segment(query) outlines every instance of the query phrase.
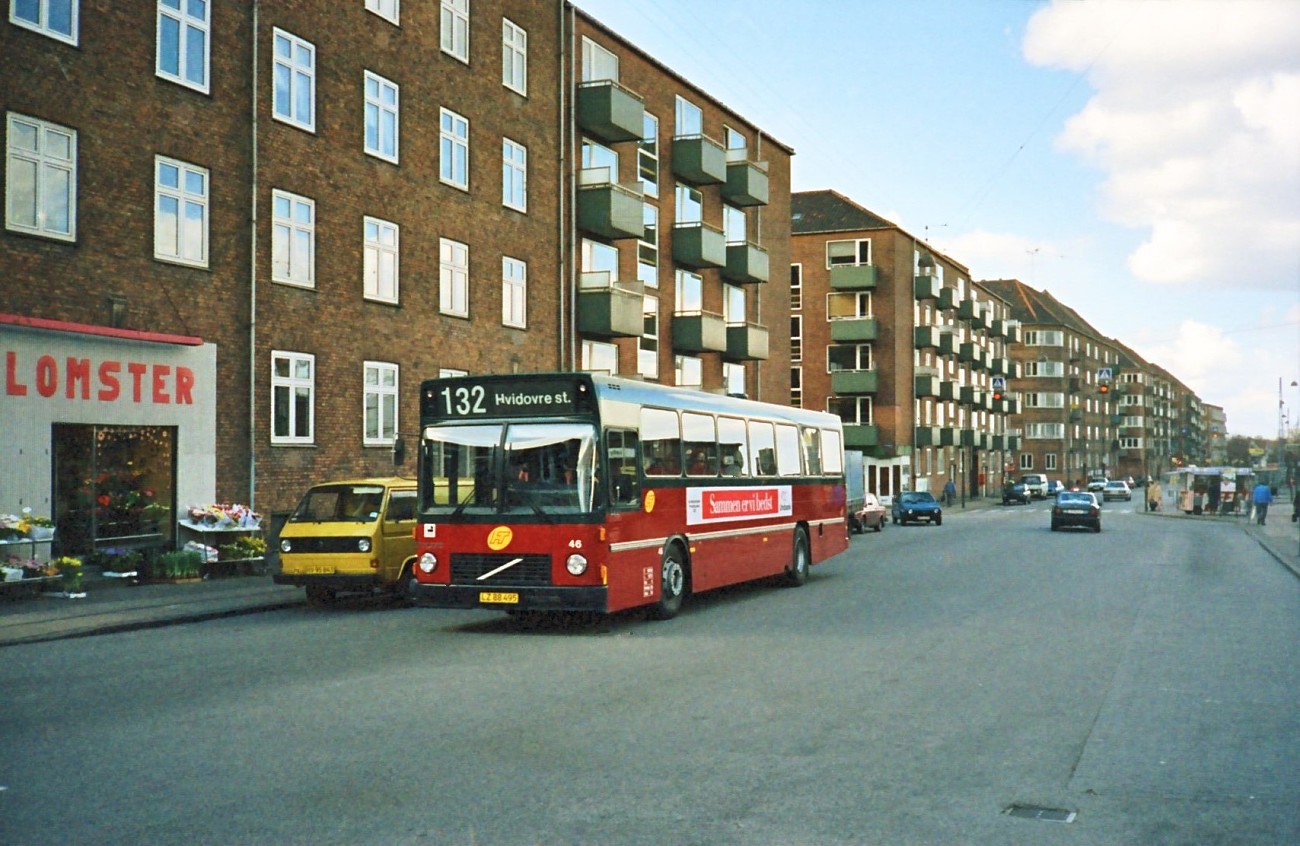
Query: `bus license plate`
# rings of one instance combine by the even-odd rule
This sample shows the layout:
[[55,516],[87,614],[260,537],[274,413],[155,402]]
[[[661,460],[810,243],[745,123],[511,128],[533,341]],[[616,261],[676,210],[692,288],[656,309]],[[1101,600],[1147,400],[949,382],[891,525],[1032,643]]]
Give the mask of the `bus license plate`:
[[517,604],[519,601],[519,594],[514,592],[481,592],[479,598],[481,603],[504,604]]

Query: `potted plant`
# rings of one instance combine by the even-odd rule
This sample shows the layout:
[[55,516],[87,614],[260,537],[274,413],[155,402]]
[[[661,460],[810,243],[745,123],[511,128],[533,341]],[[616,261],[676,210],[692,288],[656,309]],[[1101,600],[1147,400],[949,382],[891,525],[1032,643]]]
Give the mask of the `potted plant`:
[[82,598],[86,595],[83,589],[83,563],[81,559],[73,556],[63,556],[50,561],[47,572],[52,571],[63,578],[64,595],[70,598]]
[[22,509],[22,518],[19,525],[31,539],[38,541],[49,540],[54,536],[54,522],[46,516],[33,515],[30,506]]
[[185,550],[179,550],[163,553],[157,557],[150,569],[152,577],[156,579],[169,580],[174,582],[199,580],[201,576],[202,557],[197,553]]

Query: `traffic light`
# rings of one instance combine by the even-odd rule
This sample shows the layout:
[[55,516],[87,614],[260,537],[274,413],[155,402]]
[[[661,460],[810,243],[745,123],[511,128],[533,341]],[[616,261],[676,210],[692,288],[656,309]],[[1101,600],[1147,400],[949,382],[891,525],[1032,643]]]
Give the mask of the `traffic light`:
[[1099,393],[1104,394],[1108,394],[1110,390],[1110,386],[1108,382],[1102,382],[1099,386]]
[[994,401],[1001,401],[1003,398],[1003,393],[1001,389],[994,389],[992,393],[992,397]]

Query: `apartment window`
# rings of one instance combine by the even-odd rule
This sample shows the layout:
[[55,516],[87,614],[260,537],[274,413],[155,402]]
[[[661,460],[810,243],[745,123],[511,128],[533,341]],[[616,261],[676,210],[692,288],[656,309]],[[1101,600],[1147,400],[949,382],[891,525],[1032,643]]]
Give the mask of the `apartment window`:
[[503,257],[502,271],[503,279],[503,308],[502,319],[504,325],[519,328],[526,328],[527,266],[525,262],[511,257]]
[[508,139],[503,139],[503,158],[502,199],[503,205],[521,212],[527,212],[527,151],[525,147]]
[[469,0],[441,0],[441,50],[465,63],[469,63]]
[[582,82],[588,82],[602,80],[618,81],[619,75],[618,56],[584,36],[582,40]]
[[314,45],[279,29],[274,30],[273,115],[276,119],[292,124],[308,131],[314,131],[315,51]]
[[657,379],[659,374],[659,301],[657,297],[648,295],[643,298],[643,332],[639,342],[638,353],[638,373],[643,377],[649,379]]
[[1055,392],[1031,392],[1022,394],[1024,408],[1051,408],[1062,409],[1065,405],[1063,393]]
[[591,274],[599,284],[595,284],[594,287],[607,287],[611,283],[618,281],[619,252],[617,248],[600,242],[584,239],[581,248],[582,271],[584,276]]
[[677,386],[698,387],[702,386],[702,359],[697,357],[678,355],[675,359],[675,382]]
[[583,138],[581,150],[581,171],[582,184],[610,184],[617,183],[619,170],[619,158],[617,153],[611,149],[589,139]]
[[36,31],[52,38],[75,45],[78,43],[78,26],[79,0],[13,0],[11,7],[10,21],[19,26]]
[[723,211],[724,236],[727,244],[745,244],[747,240],[747,232],[746,217],[744,211],[738,208],[724,204]]
[[508,88],[522,95],[527,95],[527,31],[507,19],[503,18],[503,38],[502,51],[503,85]]
[[1046,453],[1044,456],[1044,469],[1048,471],[1054,471],[1058,470],[1058,457],[1056,453]]
[[737,363],[723,362],[723,382],[725,393],[734,396],[746,396],[746,373],[744,365]]
[[802,264],[792,264],[790,274],[790,308],[796,311],[801,309],[802,305]]
[[797,363],[802,361],[802,315],[791,315],[791,363]]
[[871,292],[834,292],[827,295],[827,310],[828,320],[867,318],[871,316]]
[[157,20],[157,49],[156,74],[162,77],[206,93],[209,88],[208,71],[209,53],[210,3],[205,0],[159,0]]
[[272,280],[311,288],[314,284],[315,214],[314,200],[275,189],[272,194]]
[[1034,469],[1034,459],[1032,454],[1028,453],[1022,453],[1019,457],[1019,465],[1021,470],[1030,470]]
[[845,240],[827,241],[826,248],[827,268],[842,265],[869,265],[871,261],[871,241],[867,239],[859,239],[855,240]]
[[702,312],[702,291],[703,281],[700,275],[689,271],[678,269],[676,273],[676,314],[698,314]]
[[467,118],[444,108],[440,110],[440,181],[463,190],[468,190],[469,127]]
[[873,421],[873,406],[871,397],[828,397],[826,409],[829,413],[837,415],[845,425],[871,425]]
[[1056,330],[1026,330],[1023,334],[1023,341],[1025,346],[1047,346],[1060,347],[1064,346],[1064,335],[1062,331]]
[[364,402],[363,443],[367,445],[392,445],[397,431],[399,369],[397,364],[367,361],[364,364]]
[[279,351],[272,351],[271,395],[271,442],[281,444],[312,443],[314,435],[314,356],[309,354]]
[[440,281],[439,292],[441,313],[468,318],[468,291],[469,249],[467,245],[443,237],[440,241]]
[[727,324],[745,324],[747,319],[746,310],[746,296],[744,288],[737,285],[723,284],[723,295],[724,319]]
[[747,156],[747,139],[745,135],[729,126],[723,126],[723,140],[727,161],[745,161]]
[[703,121],[702,110],[690,101],[679,96],[675,97],[675,106],[676,136],[694,136],[703,134]]
[[872,366],[872,344],[847,344],[841,343],[827,346],[827,372],[831,373],[839,371],[857,371],[870,370]]
[[400,24],[400,0],[366,0],[365,5],[366,9],[376,14],[395,25]]
[[643,114],[643,136],[638,145],[638,176],[645,196],[657,198],[659,194],[658,177],[659,160],[658,139],[658,118],[648,113]]
[[792,407],[799,408],[803,408],[802,397],[802,367],[791,367],[791,377],[790,381],[791,389],[791,403]]
[[364,239],[363,250],[364,298],[397,304],[399,296],[399,261],[400,233],[397,225],[387,221],[366,216],[363,221]]
[[155,259],[206,267],[208,260],[208,230],[209,174],[206,169],[163,157],[156,157],[155,178]]
[[603,372],[613,375],[618,375],[618,350],[615,344],[584,340],[582,344],[581,356],[582,360],[582,369],[586,371]]
[[398,163],[399,121],[399,89],[397,85],[367,70],[365,76],[365,152],[394,163]]
[[676,224],[697,223],[702,222],[703,208],[702,195],[700,191],[690,186],[678,184],[676,188]]
[[646,202],[643,206],[643,238],[638,242],[637,275],[638,281],[650,288],[658,288],[658,228],[658,209],[652,204]]
[[37,119],[11,113],[7,116],[6,193],[6,228],[15,231],[72,241],[76,234],[77,132]]

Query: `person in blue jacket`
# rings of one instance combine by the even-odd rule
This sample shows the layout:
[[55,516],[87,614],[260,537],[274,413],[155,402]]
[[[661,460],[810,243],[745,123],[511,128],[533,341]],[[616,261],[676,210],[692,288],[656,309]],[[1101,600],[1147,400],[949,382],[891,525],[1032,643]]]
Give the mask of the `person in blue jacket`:
[[1265,525],[1268,507],[1273,502],[1272,492],[1270,486],[1262,482],[1253,488],[1252,499],[1256,516],[1256,521],[1258,525]]

